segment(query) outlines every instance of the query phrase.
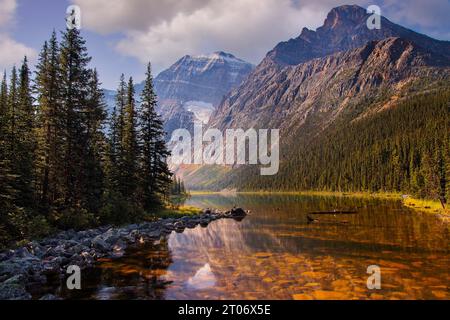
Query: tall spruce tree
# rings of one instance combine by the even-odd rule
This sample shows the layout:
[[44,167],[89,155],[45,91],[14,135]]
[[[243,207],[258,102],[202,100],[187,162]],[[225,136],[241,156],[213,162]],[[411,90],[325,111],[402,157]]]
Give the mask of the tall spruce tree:
[[109,128],[107,167],[105,168],[107,177],[107,190],[110,195],[117,197],[120,193],[120,176],[121,172],[119,166],[122,152],[121,147],[124,123],[124,113],[126,101],[126,86],[124,74],[121,74],[120,80],[115,99],[115,103],[113,109],[109,122]]
[[85,202],[84,206],[91,212],[97,213],[100,209],[102,196],[104,191],[104,163],[105,147],[106,143],[103,131],[103,125],[106,115],[103,90],[101,89],[97,71],[93,69],[90,73],[88,88],[88,98],[85,111],[86,121],[86,140],[88,149],[85,161],[86,186],[84,190],[85,194],[84,196]]
[[164,139],[165,134],[163,128],[163,122],[157,114],[155,109],[157,104],[157,99],[153,84],[153,80],[150,62],[147,67],[146,76],[143,90],[141,94],[141,104],[139,120],[140,130],[140,142],[142,149],[141,158],[140,181],[144,209],[149,209],[156,204],[159,204],[161,196],[166,194],[171,184],[171,173],[168,168],[166,160],[170,154],[167,149]]
[[6,70],[3,75],[3,77],[0,88],[0,117],[2,117],[0,120],[2,120],[6,121],[6,116],[8,105],[8,94],[7,81]]
[[37,144],[35,161],[36,173],[36,191],[41,209],[45,213],[51,207],[62,201],[64,193],[64,154],[62,153],[65,141],[65,117],[61,103],[61,92],[60,83],[61,75],[59,65],[59,46],[57,41],[56,32],[53,32],[48,43],[45,42],[41,51],[36,69],[35,83],[34,87],[37,100],[37,111],[35,129]]
[[9,240],[10,236],[17,232],[11,223],[10,218],[11,211],[15,211],[14,200],[15,191],[13,187],[14,177],[11,172],[11,163],[9,158],[8,127],[8,89],[6,73],[5,71],[0,88],[0,244]]
[[33,104],[33,100],[30,83],[30,72],[26,56],[19,71],[17,101],[16,114],[17,112],[16,127],[16,157],[14,161],[16,168],[16,174],[18,175],[16,188],[21,196],[18,199],[18,205],[23,207],[30,208],[34,205],[34,155],[36,144],[34,132],[34,122],[35,112]]
[[123,125],[121,137],[120,158],[120,162],[119,166],[121,171],[120,187],[123,195],[126,199],[132,200],[136,200],[136,192],[138,187],[137,178],[139,148],[137,138],[137,122],[136,105],[134,95],[135,95],[133,79],[130,77],[127,85],[126,102],[123,112],[119,117],[123,120]]
[[[445,140],[444,152],[445,172],[445,195],[446,209],[450,208],[450,136],[449,134]],[[450,129],[450,117],[449,115],[447,120],[446,118],[446,124],[444,128],[448,133]],[[450,103],[448,106],[448,113],[450,113]]]
[[78,29],[68,29],[63,33],[60,48],[61,93],[61,102],[65,117],[65,131],[64,162],[65,166],[64,175],[65,182],[64,191],[65,195],[64,200],[65,205],[69,207],[78,206],[87,200],[83,199],[84,191],[87,185],[87,178],[84,170],[88,152],[87,122],[86,109],[88,99],[89,73],[88,64],[91,58],[88,55],[84,39],[82,38]]
[[17,70],[14,65],[11,72],[7,103],[7,116],[6,114],[8,131],[7,137],[9,146],[10,154],[11,159],[16,156],[17,140],[17,132],[18,110],[18,81]]
[[[20,196],[20,164],[16,161],[19,157],[19,153],[21,149],[20,140],[20,134],[18,128],[19,117],[18,98],[18,76],[16,67],[14,66],[11,71],[7,102],[6,121],[6,132],[5,136],[6,142],[6,151],[5,155],[10,167],[11,173],[14,178],[12,182],[12,188],[19,192],[15,195],[19,197],[19,202],[21,202]],[[19,190],[17,190],[18,186]]]
[[6,72],[5,70],[3,77],[0,88],[0,161],[2,161],[2,168],[6,168],[7,153],[8,137],[8,88]]

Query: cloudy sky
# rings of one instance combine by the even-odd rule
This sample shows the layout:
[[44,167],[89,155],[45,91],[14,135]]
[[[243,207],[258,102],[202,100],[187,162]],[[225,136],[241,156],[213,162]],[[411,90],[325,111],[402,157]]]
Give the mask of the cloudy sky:
[[355,0],[351,1],[317,0],[38,0],[0,0],[0,71],[20,62],[23,55],[27,55],[31,61],[35,60],[42,44],[49,36],[53,29],[62,30],[65,26],[65,12],[68,5],[75,4],[81,7],[82,13],[82,32],[86,39],[89,52],[93,58],[92,65],[98,69],[104,86],[113,89],[121,72],[134,76],[138,81],[143,78],[144,64],[151,60],[156,73],[168,67],[182,56],[188,54],[202,54],[221,50],[231,53],[256,65],[267,52],[279,42],[297,36],[303,27],[314,29],[322,24],[328,11],[337,5],[355,3],[365,7],[374,4],[381,6],[382,14],[395,22],[442,40],[450,40],[450,0]]

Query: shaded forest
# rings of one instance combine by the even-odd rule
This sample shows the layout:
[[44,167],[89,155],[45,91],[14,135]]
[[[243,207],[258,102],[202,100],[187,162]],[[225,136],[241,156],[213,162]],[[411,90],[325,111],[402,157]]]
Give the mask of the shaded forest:
[[83,39],[77,29],[63,31],[60,43],[55,32],[43,45],[33,78],[26,57],[19,69],[13,67],[10,75],[4,74],[0,90],[0,245],[15,240],[43,236],[55,230],[72,228],[79,229],[110,223],[117,224],[135,221],[145,213],[165,204],[172,183],[171,174],[165,162],[169,154],[165,144],[162,121],[155,111],[157,99],[154,91],[150,63],[147,70],[145,85],[139,101],[135,101],[133,78],[126,81],[123,74],[120,79],[115,107],[110,118],[106,112],[103,94],[96,70],[89,67],[90,59]]

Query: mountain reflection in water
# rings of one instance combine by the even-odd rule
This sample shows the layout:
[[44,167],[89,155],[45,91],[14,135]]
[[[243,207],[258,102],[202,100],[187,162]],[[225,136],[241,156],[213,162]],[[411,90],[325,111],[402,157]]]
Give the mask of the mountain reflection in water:
[[[158,245],[149,244],[129,249],[122,258],[100,262],[95,269],[89,271],[81,294],[66,293],[68,298],[123,299],[449,299],[449,226],[433,216],[418,214],[403,208],[399,201],[375,200],[340,197],[320,197],[273,195],[239,195],[232,197],[216,195],[192,196],[188,204],[213,208],[229,208],[235,205],[251,210],[252,214],[240,222],[231,219],[214,221],[206,228],[187,229],[182,233],[173,233]],[[307,212],[347,209],[357,210],[359,214],[319,217],[319,223],[308,223]],[[368,265],[377,265],[381,268],[382,290],[367,290]]]

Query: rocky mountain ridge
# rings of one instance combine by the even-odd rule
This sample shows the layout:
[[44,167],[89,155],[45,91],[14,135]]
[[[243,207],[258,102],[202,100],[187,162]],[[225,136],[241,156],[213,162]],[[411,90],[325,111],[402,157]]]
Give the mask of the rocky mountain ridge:
[[448,80],[450,61],[450,42],[436,40],[399,26],[382,17],[381,30],[369,30],[366,25],[368,15],[364,9],[357,6],[341,6],[330,11],[323,26],[314,31],[304,29],[299,37],[277,45],[256,68],[242,85],[228,95],[217,109],[210,122],[210,126],[222,129],[243,124],[247,127],[297,129],[309,119],[324,118],[316,123],[319,127],[332,122],[347,106],[369,99],[377,99],[384,95],[401,96],[424,77],[431,82]]
[[[421,92],[428,92],[441,88],[450,87],[450,42],[436,40],[400,26],[381,16],[381,30],[368,30],[366,23],[369,16],[363,8],[356,6],[341,6],[331,10],[322,26],[315,31],[304,29],[298,38],[279,43],[251,73],[244,82],[224,99],[211,118],[209,126],[223,130],[230,128],[253,128],[280,129],[281,159],[294,156],[288,153],[301,145],[306,146],[327,129],[339,125],[341,127],[395,106],[402,101]],[[202,188],[198,176],[209,177],[208,186],[214,185],[214,177],[218,174],[208,174],[207,168],[201,168],[186,175],[185,182],[188,187]],[[234,180],[226,178],[233,172],[228,168],[220,180]],[[221,187],[233,188],[234,184],[226,184]],[[245,172],[239,169],[239,176],[245,176]],[[218,168],[210,168],[210,172],[217,172]]]

